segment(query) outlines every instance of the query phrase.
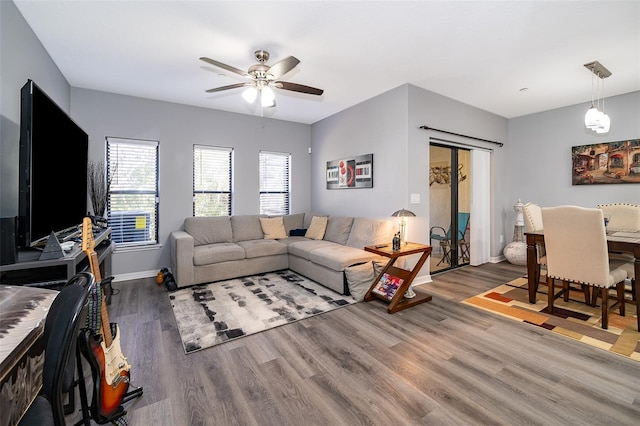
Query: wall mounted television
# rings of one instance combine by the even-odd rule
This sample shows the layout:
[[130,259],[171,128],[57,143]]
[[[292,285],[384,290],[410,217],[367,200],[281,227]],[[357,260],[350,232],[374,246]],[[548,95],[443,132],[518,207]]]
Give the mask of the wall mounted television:
[[81,224],[87,213],[87,185],[88,135],[44,92],[31,79],[21,88],[21,112],[19,158],[19,200],[17,244],[21,249],[40,245],[52,231],[57,233],[65,231]]

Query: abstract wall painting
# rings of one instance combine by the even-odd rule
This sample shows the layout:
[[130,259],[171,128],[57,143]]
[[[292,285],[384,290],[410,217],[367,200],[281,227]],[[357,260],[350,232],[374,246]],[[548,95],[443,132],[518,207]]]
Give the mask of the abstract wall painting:
[[326,189],[333,189],[373,188],[373,154],[367,154],[350,158],[346,158],[327,162],[326,171]]

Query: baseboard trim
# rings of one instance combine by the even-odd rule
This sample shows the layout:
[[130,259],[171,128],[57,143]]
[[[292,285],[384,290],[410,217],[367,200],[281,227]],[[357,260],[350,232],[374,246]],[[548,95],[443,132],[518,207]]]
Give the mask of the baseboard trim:
[[139,279],[155,277],[157,275],[157,271],[153,270],[154,271],[143,271],[139,272],[122,274],[114,275],[114,279],[113,282],[121,282],[123,281]]

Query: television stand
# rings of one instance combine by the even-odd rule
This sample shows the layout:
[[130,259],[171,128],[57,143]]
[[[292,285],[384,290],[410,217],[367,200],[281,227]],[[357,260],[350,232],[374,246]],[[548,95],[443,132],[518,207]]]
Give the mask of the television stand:
[[[38,260],[41,254],[41,250],[32,249],[19,251],[16,263],[0,266],[0,284],[52,288],[60,288],[77,273],[90,270],[88,258],[82,250],[81,243],[77,242],[71,250],[58,259]],[[111,241],[111,227],[99,231],[95,236],[95,250],[97,254],[102,276],[106,278],[112,275],[111,256],[116,244]]]

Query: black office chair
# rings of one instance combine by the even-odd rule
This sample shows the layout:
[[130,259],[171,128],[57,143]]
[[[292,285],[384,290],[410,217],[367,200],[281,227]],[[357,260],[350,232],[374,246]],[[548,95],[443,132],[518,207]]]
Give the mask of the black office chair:
[[54,300],[47,315],[44,332],[45,352],[43,375],[43,386],[40,394],[29,408],[19,424],[21,426],[45,426],[49,425],[60,426],[65,426],[65,408],[63,404],[63,394],[73,390],[73,382],[76,369],[76,344],[80,326],[86,318],[86,311],[87,299],[95,283],[93,275],[85,272],[76,275],[70,279]]

